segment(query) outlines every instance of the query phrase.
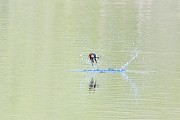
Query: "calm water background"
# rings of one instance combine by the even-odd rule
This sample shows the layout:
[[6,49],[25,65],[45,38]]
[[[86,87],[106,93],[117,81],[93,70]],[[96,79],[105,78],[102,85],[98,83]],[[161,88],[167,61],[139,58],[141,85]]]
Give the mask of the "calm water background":
[[[10,0],[0,0],[0,119],[3,120],[110,120],[122,120],[126,119],[133,120],[147,120],[180,120],[180,53],[180,0],[88,0]],[[127,73],[101,73],[97,74],[93,73],[69,72],[72,70],[120,68],[130,60],[133,54],[133,50],[138,50],[138,55],[127,67]],[[89,64],[87,56],[90,52],[94,52],[101,56],[94,68]],[[96,81],[99,86],[93,90],[89,91],[89,82],[92,80]]]

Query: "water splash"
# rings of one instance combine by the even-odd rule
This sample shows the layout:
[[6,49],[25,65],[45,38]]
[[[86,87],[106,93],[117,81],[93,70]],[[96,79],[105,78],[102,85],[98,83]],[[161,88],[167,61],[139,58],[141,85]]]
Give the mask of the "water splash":
[[132,51],[130,57],[132,58],[128,59],[130,60],[126,62],[121,68],[123,69],[127,69],[127,68],[132,61],[136,58],[137,58],[137,57],[140,52],[140,51],[137,47],[136,49]]
[[[94,64],[93,69],[83,70],[74,70],[74,72],[86,72],[91,73],[89,72],[94,73],[92,72],[97,73],[113,73],[122,72],[126,71],[127,68],[132,61],[135,60],[140,52],[140,49],[137,48],[133,50],[130,55],[130,58],[121,68],[115,69],[110,68],[106,69],[97,69],[97,66],[95,65]],[[84,59],[82,56],[82,60],[87,64],[90,64],[91,66],[91,63],[87,57]]]
[[[93,66],[94,69],[80,70],[74,70],[74,72],[80,72],[91,73],[92,76],[90,77],[92,78],[96,76],[96,74],[101,73],[120,73],[123,79],[126,80],[131,89],[131,91],[136,99],[139,95],[139,90],[138,86],[137,86],[135,81],[132,79],[130,79],[126,73],[127,73],[127,69],[130,63],[132,63],[133,60],[135,60],[140,52],[140,49],[137,48],[133,50],[130,55],[130,59],[120,68],[112,69],[113,68],[105,69],[97,69],[96,66]],[[82,86],[83,80],[82,82],[81,80],[81,88]],[[87,62],[87,59],[86,60]]]
[[91,65],[91,63],[87,56],[88,53],[84,53],[80,55],[81,59],[81,62],[85,64]]
[[131,89],[131,91],[133,94],[136,99],[139,95],[139,91],[138,87],[133,79],[130,79],[126,73],[127,72],[121,72],[121,75],[123,79],[127,81]]
[[92,69],[86,70],[81,70],[78,72],[83,72],[96,73],[115,73],[127,71],[124,69],[114,69],[110,68],[108,69],[96,69],[90,70]]

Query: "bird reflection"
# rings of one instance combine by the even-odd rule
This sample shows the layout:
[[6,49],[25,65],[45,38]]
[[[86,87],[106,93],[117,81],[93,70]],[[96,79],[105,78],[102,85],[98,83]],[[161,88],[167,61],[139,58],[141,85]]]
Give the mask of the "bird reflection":
[[97,83],[92,76],[90,83],[89,84],[89,90],[91,91],[95,90],[96,86],[97,88]]
[[[118,74],[118,72],[121,76],[123,80],[125,80],[128,85],[129,86],[134,97],[136,98],[140,97],[140,91],[139,87],[141,87],[137,85],[136,81],[128,77],[127,71],[125,70],[121,71],[119,71],[115,74]],[[93,71],[91,74],[87,73],[86,76],[86,81],[82,80],[80,86],[81,84],[81,88],[84,86],[87,90],[87,86],[89,91],[95,91],[99,86],[99,82],[98,84],[97,80],[95,80],[97,74],[98,74],[97,72],[93,73]],[[103,74],[105,73],[101,73],[99,74]],[[110,73],[114,74],[111,72],[110,72]],[[109,68],[108,70],[110,70]]]

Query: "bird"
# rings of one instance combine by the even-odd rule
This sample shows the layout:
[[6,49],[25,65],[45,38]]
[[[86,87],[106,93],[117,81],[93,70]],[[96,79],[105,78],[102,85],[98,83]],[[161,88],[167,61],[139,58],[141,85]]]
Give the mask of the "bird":
[[100,57],[97,57],[98,56],[94,53],[90,53],[89,56],[89,58],[93,67],[95,61],[97,64],[97,62],[96,58],[100,59],[98,58]]

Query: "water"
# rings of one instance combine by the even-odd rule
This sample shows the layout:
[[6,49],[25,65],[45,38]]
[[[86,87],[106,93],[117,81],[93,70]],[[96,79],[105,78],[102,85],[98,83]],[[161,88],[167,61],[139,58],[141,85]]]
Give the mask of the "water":
[[[90,1],[86,0],[82,1],[56,0],[46,1],[34,0],[20,0],[16,1],[10,0],[0,0],[0,100],[0,119],[5,120],[90,120],[122,120],[126,119],[133,120],[144,120],[148,119],[153,120],[179,120],[180,116],[180,81],[180,65],[179,61],[180,55],[180,45],[179,41],[180,35],[180,2],[177,0],[136,0],[132,1],[128,0],[110,0]],[[88,54],[92,52],[96,53],[100,58],[93,67],[88,59]]]

